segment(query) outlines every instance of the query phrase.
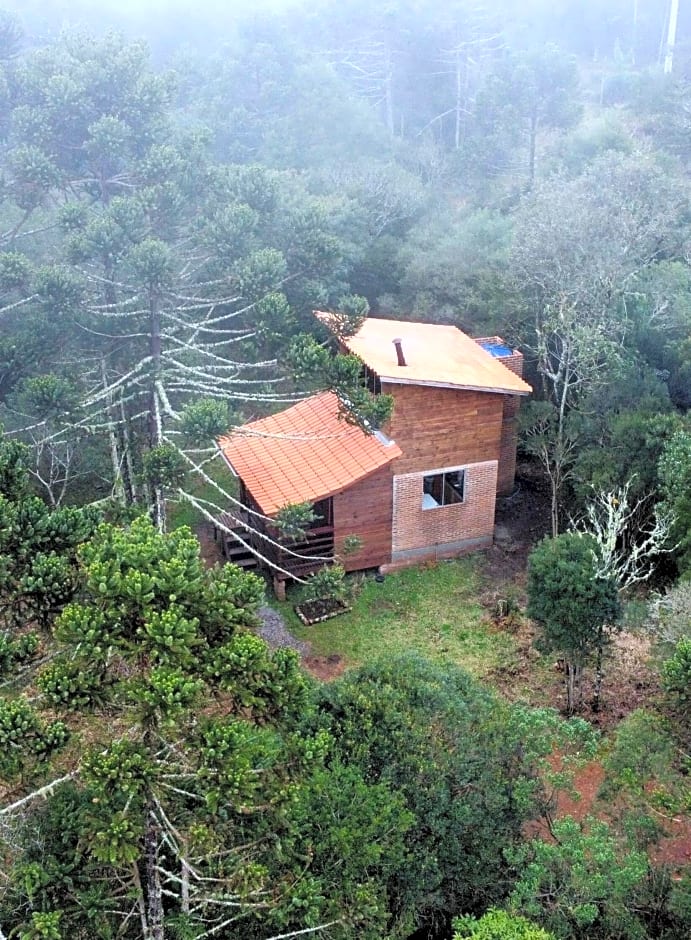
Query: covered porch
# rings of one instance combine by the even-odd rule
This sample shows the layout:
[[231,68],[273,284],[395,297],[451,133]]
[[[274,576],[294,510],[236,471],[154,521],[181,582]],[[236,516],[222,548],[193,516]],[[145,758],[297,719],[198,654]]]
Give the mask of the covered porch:
[[[271,572],[277,593],[281,594],[288,579],[300,580],[337,558],[346,538],[356,536],[370,547],[349,559],[348,570],[385,564],[390,557],[392,475],[391,464],[401,453],[396,444],[377,432],[371,434],[344,419],[336,394],[328,392],[310,397],[278,414],[240,427],[217,442],[231,471],[239,478],[242,509],[224,513],[223,548],[230,561],[240,556],[242,550]],[[297,538],[289,538],[276,522],[283,508],[308,504],[314,517]]]

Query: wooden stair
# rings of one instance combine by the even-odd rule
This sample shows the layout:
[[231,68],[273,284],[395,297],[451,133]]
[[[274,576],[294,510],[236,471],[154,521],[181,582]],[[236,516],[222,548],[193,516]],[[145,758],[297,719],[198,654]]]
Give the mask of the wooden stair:
[[[222,552],[228,563],[232,563],[246,570],[255,570],[258,566],[258,561],[255,555],[231,536],[224,532],[221,533],[222,539]],[[240,537],[247,541],[247,534],[245,530],[237,530]]]
[[[215,538],[220,541],[222,554],[228,563],[234,564],[246,570],[255,570],[259,565],[256,556],[244,545],[227,532],[221,529],[215,529]],[[231,532],[235,532],[244,543],[250,543],[251,534],[243,525],[233,524],[238,522],[238,518],[230,514],[224,514],[222,518],[223,523],[230,528]],[[247,521],[245,517],[242,521]]]

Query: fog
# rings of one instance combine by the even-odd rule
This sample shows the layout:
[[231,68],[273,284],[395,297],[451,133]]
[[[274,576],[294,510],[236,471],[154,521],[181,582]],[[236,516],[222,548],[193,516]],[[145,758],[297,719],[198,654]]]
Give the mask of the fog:
[[0,0],[0,8],[13,12],[20,18],[30,42],[39,44],[66,28],[85,28],[96,33],[115,28],[134,38],[146,38],[155,54],[165,54],[179,45],[188,44],[203,47],[223,41],[234,34],[238,21],[250,21],[258,18],[263,19],[278,11],[289,11],[299,4],[299,0],[258,0],[250,5],[244,0],[110,0],[97,3],[92,0]]
[[[341,34],[346,38],[363,15],[395,18],[402,9],[408,13],[425,10],[442,20],[462,10],[477,18],[495,19],[503,30],[519,34],[527,45],[550,41],[578,53],[589,52],[593,57],[626,55],[625,47],[633,42],[641,52],[636,57],[652,60],[661,56],[666,43],[670,4],[667,0],[518,0],[483,0],[470,4],[438,0],[406,4],[362,3],[358,0],[306,2],[302,0],[193,0],[50,0],[0,0],[0,7],[19,15],[30,43],[41,43],[65,28],[78,26],[97,32],[115,28],[129,36],[146,38],[156,56],[164,54],[183,44],[202,48],[213,47],[233,36],[240,24],[254,23],[264,26],[276,18],[289,33],[302,22],[322,16],[325,10],[338,21]],[[691,34],[691,4],[681,3],[678,15],[677,43],[683,45]]]

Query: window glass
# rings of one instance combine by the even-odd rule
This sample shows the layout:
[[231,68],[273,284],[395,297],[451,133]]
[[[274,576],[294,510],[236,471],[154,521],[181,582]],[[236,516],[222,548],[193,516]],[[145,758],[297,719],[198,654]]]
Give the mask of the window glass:
[[465,470],[461,469],[434,474],[424,475],[423,484],[422,509],[431,509],[463,502],[465,493]]

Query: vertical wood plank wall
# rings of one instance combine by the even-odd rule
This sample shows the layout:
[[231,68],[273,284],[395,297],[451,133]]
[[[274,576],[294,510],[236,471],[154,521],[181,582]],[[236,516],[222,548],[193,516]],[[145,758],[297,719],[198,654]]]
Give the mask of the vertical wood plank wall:
[[[391,464],[356,483],[333,497],[335,552],[341,557],[346,571],[351,571],[374,567],[387,563],[391,557],[393,506],[393,481]],[[356,552],[342,556],[343,539],[350,535],[356,535],[362,540],[362,547]]]

